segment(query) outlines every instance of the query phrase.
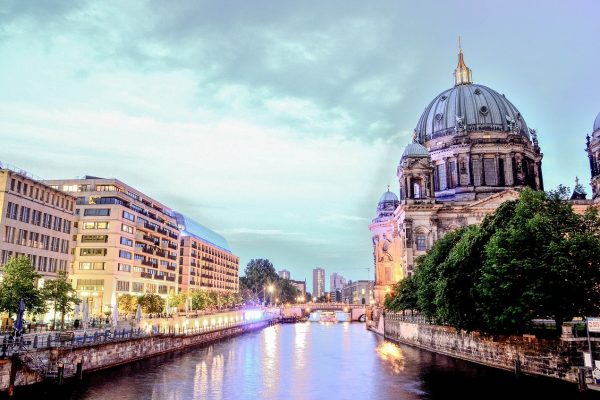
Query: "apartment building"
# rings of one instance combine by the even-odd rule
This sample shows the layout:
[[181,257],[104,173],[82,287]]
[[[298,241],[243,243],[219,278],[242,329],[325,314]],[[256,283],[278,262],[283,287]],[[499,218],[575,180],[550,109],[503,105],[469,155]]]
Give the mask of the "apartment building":
[[239,257],[233,254],[225,238],[215,232],[179,213],[174,213],[181,234],[179,256],[179,291],[186,292],[200,289],[230,293],[236,293],[239,289]]
[[363,280],[353,281],[350,280],[344,287],[342,293],[342,298],[344,303],[351,304],[363,304],[368,305],[374,302],[374,281]]
[[75,236],[76,245],[71,276],[79,297],[88,302],[91,312],[95,315],[110,310],[118,295],[125,293],[140,295],[147,293],[154,293],[165,297],[171,293],[177,293],[177,270],[178,246],[180,233],[172,210],[138,190],[116,179],[108,179],[86,176],[82,179],[69,179],[44,181],[51,187],[76,197],[75,215],[77,219]]
[[313,290],[312,294],[313,298],[318,298],[325,294],[325,270],[319,267],[314,269],[313,270]]
[[74,210],[75,202],[74,197],[52,188],[40,182],[24,171],[6,166],[0,166],[0,232],[1,236],[0,245],[0,268],[12,257],[27,256],[42,278],[38,284],[42,287],[44,279],[51,279],[57,276],[60,271],[67,271],[72,261],[71,251],[73,247],[72,232],[75,220]]
[[290,280],[291,278],[291,276],[290,271],[283,269],[279,271],[278,270],[278,274],[280,278]]

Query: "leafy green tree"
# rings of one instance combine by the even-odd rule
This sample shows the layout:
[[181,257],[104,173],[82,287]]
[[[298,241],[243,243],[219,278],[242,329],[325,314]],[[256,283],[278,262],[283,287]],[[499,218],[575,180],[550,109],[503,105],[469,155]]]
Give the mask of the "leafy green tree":
[[257,296],[261,302],[264,302],[268,293],[265,289],[267,286],[275,283],[280,279],[276,271],[271,262],[267,259],[252,259],[247,265],[244,272],[244,276],[242,280],[243,284],[253,292]]
[[66,271],[60,271],[58,277],[55,279],[46,280],[42,289],[41,290],[41,295],[42,299],[49,303],[52,303],[54,313],[53,318],[53,330],[56,326],[56,317],[57,311],[61,313],[61,329],[64,328],[64,322],[65,314],[73,310],[73,304],[79,304],[80,300],[76,296],[76,292],[68,280]]
[[450,232],[437,241],[427,254],[418,258],[416,262],[417,267],[415,271],[414,280],[414,284],[417,296],[417,303],[415,309],[420,311],[426,317],[431,320],[435,319],[437,315],[436,295],[439,265],[443,263],[454,246],[460,239],[465,229],[461,229],[456,231]]
[[299,293],[298,289],[294,286],[291,283],[288,279],[279,279],[276,285],[276,289],[277,295],[276,295],[282,303],[295,303]]
[[148,293],[138,297],[138,304],[140,304],[144,313],[162,313],[165,306],[165,302],[159,295],[155,294],[148,294]]
[[32,265],[27,257],[23,256],[18,258],[11,258],[3,267],[3,279],[0,285],[0,309],[7,312],[11,316],[17,314],[19,307],[20,299],[23,299],[27,311],[34,314],[45,312],[45,303],[40,292],[35,285],[40,276]]
[[385,296],[384,305],[385,309],[398,312],[399,311],[411,310],[412,311],[417,309],[417,288],[415,280],[416,279],[408,277],[396,283],[391,293],[389,293]]
[[169,295],[169,307],[176,307],[179,309],[185,309],[186,303],[187,302],[190,295],[186,292],[182,292],[175,294],[173,293]]
[[563,321],[571,319],[575,316],[597,315],[599,311],[600,293],[597,289],[600,285],[600,241],[597,228],[600,224],[595,211],[590,211],[582,216],[576,214],[565,200],[568,189],[561,187],[555,191],[547,193],[528,190],[522,192],[513,217],[506,228],[495,232],[485,247],[485,258],[478,290],[481,299],[479,307],[485,324],[481,329],[494,333],[520,333],[530,330],[532,318],[553,318],[559,331]]
[[133,313],[137,311],[137,297],[134,296],[128,293],[125,293],[118,297],[117,302],[119,311],[125,313]]
[[205,290],[195,290],[190,293],[192,309],[195,310],[203,310],[208,308],[210,300],[208,294]]

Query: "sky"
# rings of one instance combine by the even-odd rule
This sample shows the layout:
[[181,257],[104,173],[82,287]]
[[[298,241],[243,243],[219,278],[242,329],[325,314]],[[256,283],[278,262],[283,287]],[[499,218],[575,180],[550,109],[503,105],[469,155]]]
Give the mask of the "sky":
[[115,177],[225,236],[243,268],[251,258],[269,258],[277,269],[291,270],[292,279],[305,279],[312,290],[312,268],[324,267],[328,278],[335,271],[350,279],[373,279],[373,263],[369,225],[381,195],[389,184],[397,194],[396,166],[424,107],[439,93],[452,86],[457,57],[457,38],[461,34],[466,63],[473,71],[473,80],[505,94],[537,132],[544,156],[543,170],[546,189],[562,184],[572,187],[576,175],[586,184],[590,179],[584,141],[600,108],[600,23],[600,1],[494,2],[470,1],[196,1],[8,1],[0,2],[0,160],[49,180],[87,175]]

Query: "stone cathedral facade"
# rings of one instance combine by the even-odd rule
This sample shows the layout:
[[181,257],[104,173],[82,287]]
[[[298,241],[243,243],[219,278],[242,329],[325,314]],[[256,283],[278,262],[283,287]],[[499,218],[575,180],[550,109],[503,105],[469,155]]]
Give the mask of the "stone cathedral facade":
[[[486,215],[494,212],[501,202],[518,198],[518,189],[525,187],[543,191],[542,156],[535,130],[528,127],[523,115],[505,96],[488,87],[473,83],[471,70],[465,65],[462,50],[459,50],[458,64],[454,72],[454,86],[437,95],[425,109],[416,126],[412,142],[404,150],[397,168],[399,196],[389,190],[382,195],[377,206],[377,215],[369,226],[372,236],[375,271],[375,300],[380,305],[392,284],[413,274],[416,257],[423,254],[444,234],[460,227],[481,222]],[[590,161],[596,170],[594,197],[600,197],[600,129],[595,130],[597,135],[589,143]]]

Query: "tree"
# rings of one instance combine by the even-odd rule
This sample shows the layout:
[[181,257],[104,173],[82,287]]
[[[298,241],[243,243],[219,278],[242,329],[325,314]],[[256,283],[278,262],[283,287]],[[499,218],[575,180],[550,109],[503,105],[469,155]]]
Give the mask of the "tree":
[[247,265],[244,272],[245,275],[241,281],[245,287],[249,288],[259,298],[260,302],[264,302],[266,295],[266,291],[265,289],[268,285],[276,283],[280,279],[276,271],[271,262],[267,259],[252,259]]
[[203,310],[209,307],[209,297],[207,291],[201,290],[195,290],[190,293],[192,309],[195,310]]
[[72,304],[79,304],[80,300],[76,297],[76,293],[68,279],[66,271],[60,271],[58,276],[56,279],[46,280],[44,286],[41,291],[41,297],[47,302],[52,303],[54,312],[52,329],[55,329],[56,323],[56,314],[58,310],[61,314],[61,330],[64,326],[64,322],[65,314],[73,310]]
[[176,307],[179,309],[185,309],[186,303],[188,301],[189,295],[187,292],[179,292],[181,293],[174,294],[170,294],[168,300],[169,298],[169,307]]
[[415,309],[420,311],[426,317],[431,320],[435,319],[437,315],[437,306],[435,301],[437,289],[438,271],[439,265],[443,263],[454,246],[460,239],[465,229],[461,229],[456,231],[450,232],[437,241],[427,253],[427,254],[416,259],[417,266],[414,277],[414,283],[417,296],[417,303]]
[[23,256],[18,258],[12,258],[3,266],[3,279],[0,285],[0,310],[8,312],[9,316],[17,313],[19,308],[20,299],[23,299],[27,311],[34,314],[45,312],[45,303],[39,290],[35,286],[37,279],[41,278],[27,257]]
[[283,303],[295,303],[299,292],[297,288],[293,285],[291,283],[288,279],[279,279],[276,285],[277,289],[277,295],[279,299]]
[[417,286],[414,278],[409,277],[397,282],[394,286],[393,291],[385,296],[384,305],[385,308],[392,311],[396,311],[415,310],[417,307]]
[[165,305],[165,301],[157,294],[148,294],[148,293],[138,297],[138,304],[140,304],[144,313],[162,313]]
[[522,192],[513,217],[506,228],[495,232],[485,247],[485,260],[482,267],[482,276],[477,287],[481,301],[479,307],[485,324],[481,329],[493,333],[520,333],[530,330],[533,318],[553,318],[556,322],[556,328],[560,331],[563,320],[571,320],[574,316],[597,315],[599,311],[600,293],[597,288],[600,284],[600,241],[597,228],[600,224],[596,212],[590,211],[581,216],[574,213],[569,203],[565,201],[569,189],[560,186],[556,191],[547,193],[528,190]]
[[125,313],[133,313],[137,311],[137,297],[134,296],[128,293],[125,293],[118,297],[117,302],[119,311]]

